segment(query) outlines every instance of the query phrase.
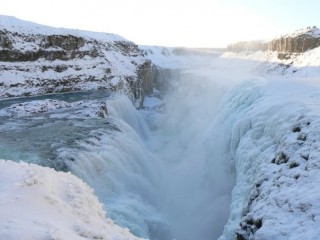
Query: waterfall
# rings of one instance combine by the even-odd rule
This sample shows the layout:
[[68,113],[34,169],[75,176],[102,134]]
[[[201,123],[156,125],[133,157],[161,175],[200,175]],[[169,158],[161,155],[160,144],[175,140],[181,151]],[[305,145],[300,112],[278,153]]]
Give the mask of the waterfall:
[[141,114],[135,109],[130,101],[124,95],[116,95],[107,100],[108,116],[106,124],[108,128],[91,131],[87,138],[77,141],[77,147],[60,149],[59,158],[70,159],[67,164],[72,172],[83,179],[93,187],[100,200],[104,203],[108,213],[117,223],[128,228],[136,235],[154,240],[179,239],[189,240],[196,239],[206,240],[218,238],[228,218],[231,192],[235,179],[229,147],[230,140],[226,134],[227,126],[218,117],[221,110],[221,101],[230,84],[223,84],[210,72],[206,73],[191,71],[184,71],[174,89],[164,95],[165,108],[162,113],[157,113],[157,123],[152,130],[148,130],[148,124]]
[[[147,109],[137,110],[126,95],[114,94],[95,100],[93,95],[89,100],[73,104],[71,100],[68,108],[60,112],[47,113],[37,117],[20,118],[21,123],[14,125],[2,139],[18,152],[28,152],[31,148],[39,165],[53,166],[57,169],[70,171],[90,185],[115,223],[130,229],[135,235],[153,240],[209,240],[216,239],[222,234],[224,226],[228,219],[231,200],[231,192],[235,182],[235,174],[230,145],[231,139],[229,122],[225,122],[226,116],[224,97],[234,83],[231,78],[213,70],[203,69],[191,69],[187,70],[179,70],[179,77],[175,76],[169,91],[161,93],[163,100],[159,101],[163,105],[157,109]],[[99,106],[106,106],[104,118],[90,118],[95,115],[91,107],[99,108]],[[17,139],[22,143],[19,148],[15,144]],[[82,115],[80,108],[86,107]],[[31,158],[26,160],[33,162]],[[11,156],[15,160],[20,160]]]

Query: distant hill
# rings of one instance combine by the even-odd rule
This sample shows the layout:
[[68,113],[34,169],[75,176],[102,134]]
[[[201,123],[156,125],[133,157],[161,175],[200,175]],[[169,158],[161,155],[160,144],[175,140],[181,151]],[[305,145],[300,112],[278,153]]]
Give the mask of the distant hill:
[[291,53],[299,53],[307,51],[316,48],[320,46],[320,30],[315,26],[309,28],[301,29],[293,33],[284,35],[274,39],[271,41],[254,41],[240,42],[228,45],[228,50],[236,52],[245,51],[273,51]]

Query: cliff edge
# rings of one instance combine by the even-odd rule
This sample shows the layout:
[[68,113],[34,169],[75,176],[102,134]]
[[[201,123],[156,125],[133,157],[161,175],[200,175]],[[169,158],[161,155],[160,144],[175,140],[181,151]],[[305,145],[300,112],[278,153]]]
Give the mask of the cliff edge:
[[291,53],[301,53],[316,48],[320,46],[320,29],[314,26],[303,29],[299,30],[293,33],[284,35],[278,38],[276,38],[271,41],[254,41],[240,42],[228,45],[228,50],[236,52],[247,51],[273,51]]
[[40,95],[44,94],[77,91],[100,90],[121,91],[127,94],[137,106],[141,107],[145,93],[152,93],[151,62],[144,58],[143,52],[139,49],[137,45],[115,34],[101,33],[67,29],[59,29],[20,20],[13,17],[0,16],[0,98]]

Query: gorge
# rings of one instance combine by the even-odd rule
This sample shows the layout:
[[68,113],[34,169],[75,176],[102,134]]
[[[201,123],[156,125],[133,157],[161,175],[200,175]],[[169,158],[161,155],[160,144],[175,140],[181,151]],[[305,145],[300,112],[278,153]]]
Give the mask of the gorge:
[[[4,170],[7,164],[13,173],[20,168],[28,169],[24,182],[28,186],[54,189],[43,198],[34,197],[33,202],[49,203],[53,210],[66,205],[72,197],[72,210],[82,222],[72,217],[72,212],[65,217],[71,221],[57,228],[54,215],[47,213],[45,221],[38,214],[27,216],[24,209],[19,214],[20,224],[31,227],[33,239],[138,239],[165,240],[298,239],[315,239],[318,233],[316,225],[319,220],[317,184],[320,180],[317,175],[319,154],[318,137],[319,125],[317,105],[319,98],[317,80],[320,52],[318,48],[287,59],[278,59],[278,52],[210,52],[203,50],[185,50],[184,54],[174,48],[139,46],[118,36],[45,27],[3,16],[1,27],[0,95],[3,99],[0,103],[0,158],[22,163],[16,164],[1,160]],[[0,234],[8,239],[19,239],[21,233],[15,210],[10,211],[1,210],[5,218],[1,224]],[[75,175],[93,189],[103,207],[99,205],[85,185],[74,180]],[[62,186],[67,187],[67,193],[61,193],[61,199],[56,197]],[[95,223],[95,213],[101,217],[101,225]],[[10,183],[6,174],[3,170],[3,182]],[[3,192],[9,195],[11,188],[9,184]],[[36,166],[29,163],[52,168],[58,172]],[[66,182],[55,189],[58,180]],[[31,203],[21,200],[20,205]],[[71,172],[72,177],[63,172]],[[2,202],[3,210],[7,202]],[[84,200],[87,195],[91,200]],[[107,211],[107,218],[102,214]]]

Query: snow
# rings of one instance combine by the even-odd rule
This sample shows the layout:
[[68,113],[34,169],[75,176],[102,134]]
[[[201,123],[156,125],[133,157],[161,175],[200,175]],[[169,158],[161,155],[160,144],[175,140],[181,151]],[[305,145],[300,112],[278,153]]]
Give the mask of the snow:
[[[320,196],[317,186],[320,182],[318,175],[313,173],[318,171],[319,165],[318,137],[319,127],[319,113],[310,108],[310,103],[319,102],[319,87],[314,83],[308,83],[297,80],[278,80],[266,79],[261,81],[247,83],[239,87],[236,92],[226,100],[226,107],[229,113],[228,120],[232,123],[232,131],[231,149],[235,160],[237,175],[236,185],[233,191],[233,200],[229,222],[225,229],[225,235],[219,239],[230,239],[233,234],[228,228],[239,228],[239,219],[243,219],[241,224],[258,219],[262,221],[262,226],[258,229],[249,224],[253,231],[251,236],[243,235],[248,239],[315,239],[320,233],[318,229],[313,227],[317,224],[320,206],[318,200]],[[286,158],[283,162],[281,158]]]
[[[129,93],[134,101],[134,93],[127,80],[137,81],[137,73],[139,66],[147,61],[135,44],[117,35],[105,33],[98,33],[79,30],[55,28],[20,20],[13,17],[3,16],[0,15],[0,31],[6,32],[5,39],[9,37],[9,42],[13,45],[8,48],[2,47],[6,51],[9,49],[18,53],[29,55],[43,53],[46,57],[42,57],[33,61],[16,61],[18,62],[4,61],[0,62],[0,98],[40,95],[55,92],[84,91],[104,89],[112,91],[121,91],[129,95]],[[67,51],[58,46],[46,48],[45,36],[49,35],[72,36],[84,38],[84,46],[80,47],[74,51]],[[62,60],[56,59],[52,60],[48,55],[61,52],[65,52]],[[141,99],[136,99],[136,105],[140,104]]]
[[320,73],[320,47],[298,54],[290,54],[288,59],[281,60],[277,58],[278,53],[269,51],[265,52],[260,51],[254,52],[244,52],[238,53],[228,52],[224,53],[221,57],[227,60],[232,63],[237,63],[237,68],[244,68],[248,70],[248,72],[253,72],[257,75],[264,76],[271,76],[285,78],[295,78],[299,77],[312,78],[316,78]]
[[229,133],[232,137],[230,146],[235,163],[237,178],[232,194],[231,213],[223,234],[218,240],[226,240],[233,239],[236,232],[246,239],[316,239],[320,232],[317,228],[319,212],[320,207],[318,201],[320,195],[317,186],[320,182],[320,178],[315,173],[319,166],[317,159],[319,159],[318,151],[319,113],[318,107],[319,97],[319,66],[320,47],[303,53],[291,55],[289,60],[278,60],[276,52],[258,52],[224,53],[221,57],[235,69],[240,68],[246,72],[256,76],[238,85],[226,98],[223,104],[222,115],[230,129]]
[[[218,240],[229,240],[235,238],[236,233],[247,239],[289,239],[293,240],[304,239],[317,239],[320,233],[318,226],[320,219],[319,189],[320,179],[318,172],[320,154],[319,150],[320,112],[319,107],[320,97],[319,93],[320,55],[320,47],[300,54],[291,54],[289,59],[279,60],[276,52],[245,52],[237,53],[225,52],[218,58],[207,59],[208,62],[197,62],[195,56],[188,56],[183,60],[168,51],[161,52],[161,48],[150,48],[148,56],[157,66],[168,68],[188,68],[204,66],[203,70],[209,67],[220,77],[219,72],[227,73],[228,82],[235,77],[239,80],[234,82],[234,89],[228,92],[221,104],[222,108],[217,117],[223,123],[222,127],[230,130],[225,134],[230,137],[230,151],[234,160],[237,175],[236,184],[232,192],[231,212],[223,233]],[[193,59],[192,64],[188,59]],[[177,104],[177,98],[173,104]]]
[[154,65],[161,68],[177,69],[194,67],[205,66],[211,63],[209,62],[221,53],[217,52],[211,52],[213,51],[204,52],[194,50],[188,51],[184,54],[180,54],[176,53],[181,49],[186,50],[182,48],[167,47],[153,46],[148,46],[142,45],[138,47],[143,50],[146,58],[151,60]]
[[28,21],[21,20],[15,17],[11,16],[0,15],[0,30],[7,30],[13,32],[21,33],[26,34],[32,34],[37,35],[35,34],[46,35],[71,35],[91,39],[96,39],[102,41],[107,41],[111,42],[118,41],[129,41],[124,38],[118,35],[109,33],[104,33],[85,31],[76,29],[56,28],[35,23]]
[[298,37],[303,35],[307,35],[311,37],[318,38],[320,37],[320,29],[314,26],[313,27],[309,27],[300,29],[292,33],[287,34],[280,37],[287,38],[289,37],[292,38]]
[[[122,82],[125,86],[124,78],[129,77],[136,76],[136,70],[137,66],[131,63],[134,61],[139,64],[143,62],[144,58],[133,58],[121,56],[121,53],[113,51],[106,52],[107,63],[104,57],[99,57],[91,59],[73,59],[66,61],[57,60],[53,61],[40,60],[33,62],[18,63],[18,62],[13,63],[3,62],[0,63],[0,76],[3,84],[0,88],[0,96],[2,97],[8,94],[15,96],[20,96],[25,94],[34,95],[44,94],[46,89],[43,82],[46,81],[48,82],[47,86],[52,85],[56,91],[59,91],[59,83],[64,80],[69,79],[76,79],[72,82],[70,81],[69,85],[74,89],[85,91],[99,89],[100,87],[109,88],[111,87],[108,85],[116,86]],[[57,72],[56,67],[65,66],[65,70],[61,72]],[[110,69],[110,73],[106,73],[106,69]],[[32,86],[25,87],[31,83]]]
[[55,100],[47,99],[45,100],[36,100],[29,102],[24,103],[14,104],[9,107],[1,109],[0,112],[0,116],[17,117],[35,115],[37,114],[55,110],[63,108],[70,108],[72,104],[68,104],[67,102]]
[[0,160],[1,197],[0,220],[0,235],[2,239],[56,239],[95,239],[134,240],[139,238],[133,236],[127,229],[121,228],[116,225],[106,216],[101,204],[93,194],[93,190],[88,187],[84,182],[69,173],[56,172],[52,169],[25,163],[15,163],[10,161]]

